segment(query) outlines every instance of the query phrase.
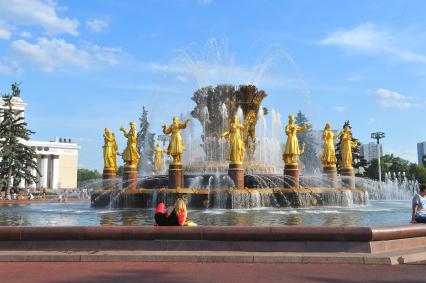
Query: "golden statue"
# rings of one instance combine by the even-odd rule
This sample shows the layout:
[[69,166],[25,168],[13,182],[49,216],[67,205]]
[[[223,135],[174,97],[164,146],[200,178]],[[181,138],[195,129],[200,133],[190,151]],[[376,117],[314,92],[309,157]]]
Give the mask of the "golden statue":
[[222,134],[221,136],[229,139],[229,144],[228,161],[234,164],[242,164],[244,157],[245,150],[246,150],[244,141],[241,134],[241,130],[245,131],[244,130],[244,125],[240,123],[239,119],[237,115],[235,115],[233,121],[230,121],[229,129]]
[[184,122],[185,123],[180,123],[179,119],[177,117],[173,117],[173,122],[170,126],[164,125],[162,126],[163,130],[163,133],[167,135],[171,133],[171,137],[167,151],[167,154],[172,156],[173,159],[171,163],[177,165],[182,164],[182,155],[185,149],[184,143],[181,135],[180,130],[186,128],[189,122],[189,119]]
[[127,139],[127,145],[123,153],[122,152],[122,157],[126,167],[131,168],[136,168],[138,167],[138,163],[140,159],[140,156],[137,150],[137,134],[136,127],[135,123],[131,122],[130,125],[130,130],[127,132],[122,126],[120,129],[124,134],[124,135]]
[[159,173],[163,171],[164,169],[164,151],[158,143],[157,143],[156,147],[154,151],[155,152],[154,165],[154,171],[157,173]]
[[342,130],[338,135],[337,138],[341,138],[340,148],[341,158],[341,168],[353,168],[352,148],[356,147],[359,143],[354,141],[353,140],[351,131],[349,125],[345,125],[343,132]]
[[336,164],[336,157],[335,152],[334,141],[335,139],[334,134],[329,123],[326,123],[326,125],[323,132],[322,138],[324,142],[323,146],[322,163],[325,166],[335,166]]
[[118,145],[116,141],[115,135],[116,134],[112,133],[113,141],[113,155],[114,159],[113,157],[114,165],[117,173],[118,170],[117,157],[117,155]]
[[283,158],[285,164],[298,164],[298,156],[304,152],[304,144],[301,150],[299,147],[298,139],[296,134],[299,132],[303,132],[312,126],[308,124],[304,125],[299,125],[295,124],[295,119],[294,115],[289,115],[289,120],[288,124],[285,129],[285,132],[287,136]]
[[115,140],[115,135],[107,128],[105,128],[104,133],[104,144],[103,149],[104,165],[104,169],[113,169],[117,172],[117,164],[116,160],[117,150],[117,144]]

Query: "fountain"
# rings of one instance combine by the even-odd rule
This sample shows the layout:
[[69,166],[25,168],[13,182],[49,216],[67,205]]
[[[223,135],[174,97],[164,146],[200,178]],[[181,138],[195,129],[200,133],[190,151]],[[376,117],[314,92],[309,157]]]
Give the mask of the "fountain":
[[[191,99],[197,104],[190,114],[202,124],[201,142],[202,158],[190,158],[184,165],[182,137],[180,133],[191,123],[189,119],[182,124],[176,116],[172,124],[163,126],[164,135],[171,134],[171,146],[166,152],[174,158],[169,165],[168,175],[158,175],[139,177],[135,174],[138,155],[132,156],[134,148],[134,123],[129,132],[121,128],[128,141],[126,149],[122,155],[127,169],[122,181],[111,173],[117,168],[105,161],[104,178],[104,186],[92,194],[92,207],[106,206],[115,207],[153,207],[159,202],[172,203],[179,197],[185,198],[189,207],[196,208],[225,208],[232,209],[262,207],[351,206],[365,204],[368,199],[368,194],[363,182],[356,182],[353,173],[338,177],[335,170],[335,160],[325,166],[323,176],[299,176],[298,156],[304,152],[297,142],[296,132],[305,130],[308,126],[301,126],[294,124],[294,117],[290,115],[289,124],[286,128],[287,140],[284,153],[285,169],[282,160],[282,146],[277,132],[282,130],[279,114],[271,110],[273,123],[271,131],[272,138],[265,138],[266,125],[265,116],[270,112],[261,105],[267,93],[253,85],[220,85],[199,88]],[[108,153],[114,156],[114,143],[105,138],[104,155]],[[345,164],[344,170],[354,172],[350,164]],[[257,129],[261,134],[258,140]],[[158,160],[164,160],[159,155]],[[104,160],[109,160],[107,155]]]

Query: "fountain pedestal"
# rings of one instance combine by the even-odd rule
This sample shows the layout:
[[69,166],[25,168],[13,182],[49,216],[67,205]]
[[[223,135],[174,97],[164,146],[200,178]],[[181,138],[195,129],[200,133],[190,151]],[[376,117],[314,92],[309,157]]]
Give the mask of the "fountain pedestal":
[[183,188],[184,186],[183,167],[183,165],[181,164],[170,164],[169,167],[169,175],[168,188],[172,189]]
[[284,188],[299,188],[299,173],[298,164],[285,164],[284,169]]
[[242,164],[229,163],[228,175],[233,181],[236,189],[244,189],[244,168]]
[[325,179],[325,184],[323,184],[327,187],[333,188],[337,188],[337,170],[335,165],[330,165],[332,166],[324,166],[323,169],[323,175]]
[[123,175],[123,187],[132,190],[136,190],[137,188],[138,173],[138,169],[137,168],[124,166]]
[[104,168],[103,171],[103,188],[106,190],[113,189],[115,188],[116,178],[116,170],[112,168]]
[[348,188],[351,189],[355,189],[355,176],[353,167],[343,167],[345,168],[341,168],[341,173],[343,186]]

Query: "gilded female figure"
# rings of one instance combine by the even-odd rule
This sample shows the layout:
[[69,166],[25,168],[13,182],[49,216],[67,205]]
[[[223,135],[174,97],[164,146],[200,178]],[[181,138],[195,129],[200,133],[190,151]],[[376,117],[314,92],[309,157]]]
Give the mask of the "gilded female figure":
[[154,160],[154,171],[157,173],[162,172],[164,169],[164,151],[158,143],[157,143],[156,147],[154,151],[155,155]]
[[334,134],[329,123],[327,123],[324,129],[322,137],[323,141],[324,141],[322,159],[322,164],[325,166],[334,166],[336,163],[336,157],[335,152],[334,141],[335,139]]
[[244,157],[245,150],[245,145],[241,134],[241,130],[244,130],[244,125],[240,123],[239,119],[236,114],[233,120],[230,124],[228,131],[226,131],[221,135],[229,140],[229,144],[228,161],[234,164],[242,164]]
[[352,134],[349,126],[347,124],[342,131],[338,134],[337,138],[341,138],[340,148],[341,156],[341,167],[344,168],[351,168],[353,167],[352,162],[353,164],[352,149],[355,147],[360,143],[353,141]]
[[125,162],[125,166],[131,168],[137,168],[140,157],[139,153],[138,153],[136,145],[137,145],[137,134],[136,127],[135,123],[131,122],[130,125],[130,130],[127,132],[122,126],[120,129],[123,133],[124,135],[127,139],[127,145],[123,153],[122,154],[123,161]]
[[304,125],[297,125],[295,122],[295,118],[293,115],[289,115],[289,120],[288,124],[285,129],[285,132],[287,136],[283,158],[285,164],[298,164],[298,156],[304,152],[304,148],[300,149],[299,146],[298,139],[296,134],[299,132],[303,132],[312,126],[308,124]]
[[103,154],[104,160],[104,168],[107,169],[116,169],[116,151],[115,146],[116,146],[114,134],[112,134],[108,128],[105,128],[103,136],[104,138]]
[[189,123],[189,119],[184,122],[185,123],[180,123],[179,119],[176,117],[173,118],[173,122],[170,126],[164,125],[162,126],[163,130],[163,133],[167,135],[171,133],[171,137],[167,151],[168,155],[172,156],[173,160],[172,159],[172,164],[182,164],[182,155],[185,149],[184,142],[180,132],[181,129],[185,129]]

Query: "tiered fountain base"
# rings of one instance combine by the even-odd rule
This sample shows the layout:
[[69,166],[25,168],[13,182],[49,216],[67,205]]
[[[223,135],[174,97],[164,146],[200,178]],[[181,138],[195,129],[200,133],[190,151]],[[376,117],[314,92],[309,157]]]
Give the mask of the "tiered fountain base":
[[298,208],[302,207],[323,206],[342,206],[361,205],[366,204],[368,197],[366,190],[360,189],[351,190],[344,188],[335,189],[327,188],[316,188],[294,189],[283,188],[265,189],[191,189],[184,188],[175,189],[139,189],[135,191],[125,190],[116,190],[102,191],[92,194],[92,206],[96,207],[109,206],[118,208],[131,207],[153,208],[158,202],[163,202],[171,206],[177,198],[182,197],[187,200],[188,207],[193,208],[216,208],[237,209],[259,207],[293,207]]
[[169,181],[168,188],[171,189],[175,189],[182,188],[184,187],[184,183],[183,168],[182,164],[170,164],[169,167]]
[[228,172],[228,176],[230,177],[234,184],[234,187],[237,189],[244,189],[244,168],[242,164],[240,164],[230,163],[229,166]]
[[354,189],[355,187],[355,178],[354,169],[351,167],[345,167],[341,168],[341,173],[343,186],[349,189]]
[[128,189],[132,191],[135,191],[137,187],[138,173],[137,168],[124,166],[123,177],[123,187]]
[[113,189],[115,188],[116,180],[116,170],[111,168],[104,168],[103,173],[103,188],[107,190],[109,189]]
[[326,187],[335,188],[337,187],[337,169],[335,165],[330,165],[332,166],[324,166],[323,169],[324,180],[324,184]]

